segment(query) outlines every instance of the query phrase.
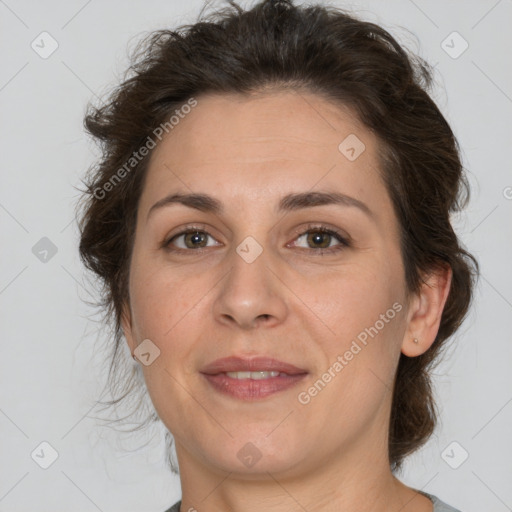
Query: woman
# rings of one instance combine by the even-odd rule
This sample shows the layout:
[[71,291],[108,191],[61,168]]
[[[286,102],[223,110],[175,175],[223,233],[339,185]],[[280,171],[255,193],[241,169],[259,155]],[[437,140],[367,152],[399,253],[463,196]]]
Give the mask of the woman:
[[435,496],[406,486],[396,476],[405,457],[423,445],[434,431],[436,414],[428,373],[444,344],[460,325],[470,306],[478,264],[461,246],[450,224],[450,214],[466,205],[469,193],[453,132],[426,91],[431,79],[426,64],[405,52],[386,30],[330,7],[297,7],[288,1],[264,1],[246,11],[234,5],[195,25],[152,34],[140,48],[130,76],[112,95],[109,102],[86,116],[86,128],[103,143],[103,157],[88,178],[81,226],[80,254],[84,262],[104,283],[103,304],[115,323],[114,366],[120,359],[120,347],[125,341],[141,370],[156,414],[173,436],[183,496],[169,511],[239,511],[264,510],[441,512],[455,510]]

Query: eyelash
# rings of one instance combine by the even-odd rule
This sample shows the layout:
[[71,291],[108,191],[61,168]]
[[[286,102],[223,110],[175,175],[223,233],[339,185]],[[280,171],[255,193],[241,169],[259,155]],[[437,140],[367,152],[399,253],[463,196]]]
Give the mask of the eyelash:
[[[321,256],[327,254],[332,254],[351,246],[351,244],[347,238],[339,232],[333,229],[320,225],[308,225],[306,230],[297,233],[296,239],[311,232],[330,235],[338,240],[340,244],[330,248],[322,248],[318,249],[312,248],[301,248],[304,250],[308,250],[313,251],[314,254]],[[188,252],[201,253],[205,252],[209,248],[185,249],[179,249],[171,248],[171,242],[181,236],[194,233],[198,233],[205,234],[213,238],[213,236],[206,231],[205,226],[190,225],[192,226],[186,226],[184,230],[167,239],[163,242],[162,246],[166,251],[174,253],[184,253]]]

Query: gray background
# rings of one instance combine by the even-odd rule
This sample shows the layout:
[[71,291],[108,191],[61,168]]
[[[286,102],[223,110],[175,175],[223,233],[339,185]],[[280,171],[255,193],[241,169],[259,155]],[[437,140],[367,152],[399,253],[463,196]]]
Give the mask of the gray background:
[[[162,511],[180,497],[179,480],[164,467],[161,431],[121,436],[93,418],[92,408],[103,387],[105,348],[109,337],[91,317],[93,310],[82,301],[91,299],[91,286],[77,257],[77,230],[73,218],[79,180],[98,153],[81,128],[85,104],[96,94],[101,96],[115,83],[127,65],[127,50],[145,31],[195,22],[203,1],[144,1],[98,0],[48,1],[0,0],[0,33],[2,53],[0,71],[1,166],[0,221],[2,233],[0,277],[1,352],[0,445],[0,511],[45,511],[52,510],[95,511]],[[510,160],[512,105],[511,38],[512,0],[453,1],[399,0],[387,1],[332,2],[352,9],[367,19],[384,25],[402,42],[435,64],[437,70],[435,98],[460,141],[472,188],[472,200],[465,214],[453,220],[461,238],[482,264],[482,277],[477,289],[475,305],[434,377],[442,416],[438,430],[427,445],[407,462],[403,479],[409,485],[435,494],[465,512],[512,510],[512,371],[511,321],[512,317],[511,229],[512,207],[512,178]],[[51,40],[40,41],[44,30],[59,44],[57,50],[45,60],[30,45],[39,44],[39,52],[49,51]],[[46,470],[39,465],[50,461],[50,449],[39,444],[46,440],[59,454],[57,460]],[[460,55],[465,40],[470,46]],[[470,455],[461,465],[465,451]]]

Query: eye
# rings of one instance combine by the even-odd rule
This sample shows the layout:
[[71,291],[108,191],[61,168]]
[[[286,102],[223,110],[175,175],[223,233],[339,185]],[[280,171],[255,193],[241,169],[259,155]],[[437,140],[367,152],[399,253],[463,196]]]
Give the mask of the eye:
[[213,240],[215,239],[205,231],[196,228],[194,229],[188,229],[177,234],[164,242],[163,246],[169,250],[199,250],[208,247],[219,245],[216,243],[208,243],[209,238]]
[[[300,233],[293,245],[305,249],[313,250],[312,253],[316,255],[321,255],[336,252],[350,246],[348,239],[340,233],[335,230],[322,226],[314,226],[310,225],[307,230]],[[201,252],[209,247],[220,245],[206,230],[197,226],[190,226],[163,242],[162,247],[171,252],[187,252],[194,251]],[[301,247],[301,243],[307,245]]]
[[322,226],[308,226],[308,230],[300,234],[296,240],[300,243],[306,243],[306,249],[316,249],[314,252],[321,254],[328,253],[332,253],[341,250],[346,247],[351,246],[346,238],[336,231]]

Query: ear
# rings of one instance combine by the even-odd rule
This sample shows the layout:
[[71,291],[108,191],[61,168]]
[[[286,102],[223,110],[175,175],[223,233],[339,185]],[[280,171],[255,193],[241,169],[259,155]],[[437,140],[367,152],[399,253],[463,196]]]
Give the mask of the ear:
[[131,319],[132,317],[130,307],[128,303],[124,303],[122,308],[121,321],[121,326],[128,345],[131,353],[133,354],[134,349],[136,348],[136,344],[134,342],[134,337],[132,327],[132,323]]
[[[447,264],[446,266],[439,267],[424,277],[420,291],[414,295],[409,308],[409,316],[408,325],[402,343],[401,352],[405,355],[411,357],[415,357],[420,355],[427,351],[434,342],[438,332],[444,307],[449,293],[452,277],[452,268]],[[418,342],[414,342],[416,338]]]

